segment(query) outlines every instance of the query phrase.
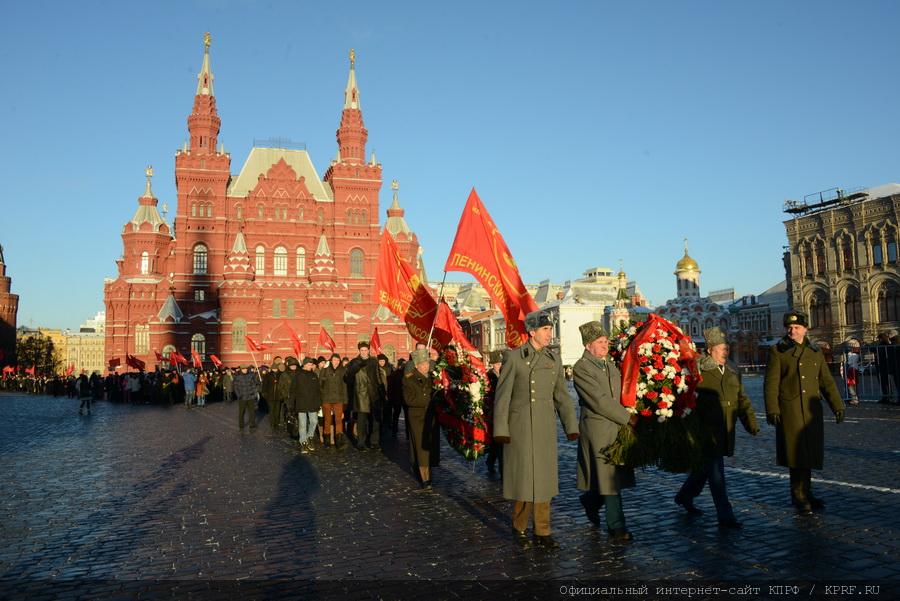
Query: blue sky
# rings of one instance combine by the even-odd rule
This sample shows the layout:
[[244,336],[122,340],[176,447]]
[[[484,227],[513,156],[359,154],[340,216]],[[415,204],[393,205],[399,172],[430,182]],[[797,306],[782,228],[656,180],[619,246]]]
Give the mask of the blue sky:
[[894,2],[389,2],[336,2],[189,0],[178,2],[20,2],[7,4],[0,27],[0,239],[20,302],[18,324],[74,327],[102,308],[102,278],[114,276],[122,225],[133,215],[147,163],[155,166],[154,192],[174,210],[174,152],[183,142],[201,60],[203,31],[213,33],[211,54],[223,141],[237,173],[255,139],[279,136],[306,143],[320,175],[337,150],[335,140],[351,46],[357,51],[357,73],[369,142],[383,166],[382,216],[390,201],[390,180],[399,179],[401,203],[425,250],[428,275],[438,279],[468,192],[474,185],[500,227],[526,281],[574,279],[590,266],[624,267],[655,305],[674,295],[674,268],[686,236],[701,268],[703,291],[734,286],[739,293],[758,293],[782,279],[783,201],[837,186],[848,189],[900,181],[898,4]]

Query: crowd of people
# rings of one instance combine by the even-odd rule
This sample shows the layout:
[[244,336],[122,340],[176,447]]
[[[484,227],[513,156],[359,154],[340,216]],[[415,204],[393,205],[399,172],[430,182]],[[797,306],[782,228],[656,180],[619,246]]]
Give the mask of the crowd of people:
[[[405,413],[405,435],[409,443],[410,463],[422,491],[432,490],[432,470],[439,462],[440,431],[435,410],[433,376],[437,352],[419,343],[407,362],[400,358],[394,366],[384,354],[373,356],[368,342],[359,342],[356,357],[275,357],[270,367],[245,364],[235,369],[138,372],[121,374],[38,377],[12,375],[1,382],[2,389],[80,398],[80,411],[90,413],[92,400],[105,399],[118,402],[183,404],[189,408],[203,408],[207,401],[237,404],[237,429],[257,430],[257,409],[266,410],[272,435],[294,438],[299,453],[355,448],[360,451],[377,450],[386,438],[398,438],[400,413]],[[536,544],[552,547],[550,504],[559,491],[557,425],[558,418],[568,440],[578,443],[577,483],[586,517],[598,527],[602,508],[611,539],[622,542],[633,539],[625,524],[621,490],[636,486],[633,468],[606,463],[603,453],[624,427],[636,427],[638,416],[621,405],[622,377],[609,355],[610,336],[596,320],[580,326],[585,353],[570,370],[581,414],[577,416],[559,354],[551,348],[552,326],[548,313],[536,310],[524,319],[529,338],[522,347],[488,355],[490,384],[485,399],[492,412],[493,444],[488,448],[488,466],[492,472],[499,461],[505,497],[512,501],[512,532],[522,542],[531,520]],[[792,310],[784,316],[786,336],[770,350],[764,383],[766,421],[775,428],[777,464],[789,468],[791,498],[801,516],[823,509],[825,503],[811,492],[811,469],[822,469],[824,451],[823,400],[841,424],[845,409],[822,351],[807,338],[807,316]],[[720,528],[741,529],[726,493],[724,458],[735,452],[735,425],[738,420],[752,436],[760,431],[736,366],[728,360],[729,342],[719,327],[705,330],[706,348],[698,363],[701,375],[696,410],[715,444],[708,450],[705,462],[691,471],[673,501],[692,516],[702,513],[693,502],[708,483]]]

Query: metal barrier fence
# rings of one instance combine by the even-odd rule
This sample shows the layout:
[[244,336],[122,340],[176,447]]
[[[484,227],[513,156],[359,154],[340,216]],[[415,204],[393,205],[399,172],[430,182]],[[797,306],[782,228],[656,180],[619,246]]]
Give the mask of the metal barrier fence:
[[[851,399],[851,367],[856,369],[855,385],[856,397],[860,400],[876,401],[884,398],[896,401],[900,398],[900,345],[871,345],[863,347],[859,352],[850,353],[849,349],[837,349],[829,356],[829,367],[838,389],[844,400]],[[764,375],[765,365],[751,364],[741,364],[740,369],[743,374]]]

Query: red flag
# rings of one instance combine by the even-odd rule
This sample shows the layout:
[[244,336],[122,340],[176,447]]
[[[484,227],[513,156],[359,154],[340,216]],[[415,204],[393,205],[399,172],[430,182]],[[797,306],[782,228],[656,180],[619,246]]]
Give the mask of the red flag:
[[187,366],[189,363],[187,359],[177,351],[172,351],[170,354],[170,362],[173,364],[179,364]]
[[490,295],[505,317],[507,345],[511,348],[519,347],[529,339],[523,321],[527,314],[539,308],[524,286],[515,263],[502,236],[473,188],[468,199],[459,223],[455,239],[445,266],[444,271],[461,271],[473,274]]
[[159,352],[155,350],[154,351],[157,362],[162,362],[165,360],[164,359],[163,355]]
[[269,348],[265,345],[258,343],[252,339],[248,334],[245,338],[249,349],[253,352],[260,352]]
[[193,366],[198,369],[202,369],[202,362],[201,358],[199,354],[196,350],[192,348],[191,351]]
[[382,354],[381,342],[377,327],[375,327],[373,332],[371,336],[370,343],[371,350],[375,355]]
[[458,321],[446,302],[442,300],[439,305],[434,324],[434,333],[433,337],[439,341],[443,347],[453,342],[468,352],[478,352],[466,337],[460,326]]
[[209,357],[212,362],[215,366],[215,367],[220,369],[224,366],[223,365],[222,361],[214,354],[210,354]]
[[4,372],[2,373],[11,373],[15,372],[15,368],[11,366],[5,366],[2,371]]
[[120,366],[121,362],[120,358],[116,357],[117,358],[113,358],[109,359],[108,364],[109,368],[112,369],[116,368],[116,367]]
[[289,324],[285,320],[284,324],[288,330],[292,343],[293,348],[295,355],[298,360],[302,355],[302,343],[299,337]]
[[334,353],[336,348],[336,344],[332,337],[328,333],[322,325],[319,333],[318,342],[319,346],[321,346],[329,350]]
[[72,375],[74,371],[75,367],[75,365],[74,364],[70,364],[66,370],[65,374],[67,377]]
[[437,311],[437,304],[429,288],[421,279],[412,265],[400,255],[397,244],[386,228],[382,234],[375,281],[374,300],[385,307],[404,321],[412,337],[419,342],[426,343]]
[[138,370],[143,371],[145,368],[145,362],[131,355],[126,354],[126,364],[131,367]]

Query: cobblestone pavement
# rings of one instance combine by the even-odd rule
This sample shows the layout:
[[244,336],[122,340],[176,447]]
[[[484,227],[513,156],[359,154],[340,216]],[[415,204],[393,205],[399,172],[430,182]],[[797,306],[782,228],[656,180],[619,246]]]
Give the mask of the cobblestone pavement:
[[900,407],[866,403],[850,409],[844,425],[826,421],[826,470],[814,473],[814,489],[827,503],[827,510],[811,518],[796,517],[790,505],[786,469],[774,466],[774,433],[762,418],[761,377],[745,379],[764,429],[756,439],[739,430],[736,457],[727,461],[728,488],[742,531],[719,531],[708,491],[697,500],[705,515],[690,519],[671,501],[684,476],[650,469],[637,472],[638,487],[623,494],[628,526],[636,538],[629,544],[613,544],[583,516],[575,486],[575,445],[560,438],[560,495],[553,501],[552,526],[559,550],[517,545],[510,536],[509,503],[501,497],[499,479],[488,474],[482,459],[473,468],[444,444],[433,493],[420,493],[408,467],[406,441],[388,442],[381,452],[321,450],[302,456],[285,439],[271,436],[264,419],[256,432],[240,434],[236,426],[237,404],[214,404],[203,408],[131,406],[99,402],[91,416],[78,417],[77,400],[0,394],[0,472],[4,477],[0,524],[0,588],[21,587],[38,595],[40,583],[76,584],[82,581],[270,581],[289,587],[293,579],[343,580],[347,590],[364,594],[375,580],[409,588],[409,581],[474,581],[485,583],[522,579],[568,584],[603,579],[646,581],[648,577],[677,581],[781,582],[850,580],[882,583],[882,598],[897,598],[900,590],[900,529],[892,513],[900,500]]

